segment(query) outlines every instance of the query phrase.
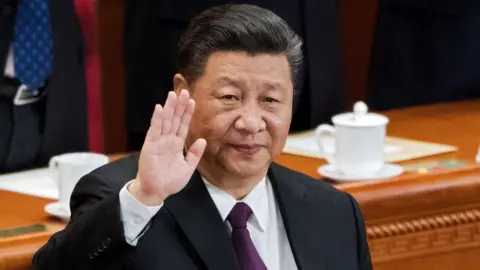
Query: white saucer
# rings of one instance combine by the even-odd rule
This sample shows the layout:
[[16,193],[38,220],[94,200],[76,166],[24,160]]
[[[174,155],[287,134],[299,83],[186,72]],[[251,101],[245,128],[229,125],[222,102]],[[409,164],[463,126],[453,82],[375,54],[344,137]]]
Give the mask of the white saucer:
[[68,221],[70,218],[70,210],[68,206],[66,206],[62,205],[59,201],[55,202],[49,203],[44,207],[45,212],[46,212],[51,215],[55,216],[63,220],[64,221]]
[[331,164],[327,164],[322,166],[318,168],[317,172],[322,175],[338,182],[347,182],[367,180],[371,180],[384,179],[394,177],[402,174],[404,170],[401,166],[395,164],[391,164],[387,163],[377,173],[370,175],[346,175],[335,171],[335,167]]

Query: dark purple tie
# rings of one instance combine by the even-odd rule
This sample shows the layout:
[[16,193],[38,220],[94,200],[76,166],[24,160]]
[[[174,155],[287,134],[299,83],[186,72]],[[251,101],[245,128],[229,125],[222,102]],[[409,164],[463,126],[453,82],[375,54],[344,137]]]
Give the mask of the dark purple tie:
[[249,232],[247,228],[247,222],[252,212],[251,208],[245,203],[241,202],[242,203],[237,203],[231,211],[227,219],[229,221],[232,228],[232,234],[231,239],[241,266],[241,270],[267,270],[267,268],[262,260],[255,247],[251,239]]

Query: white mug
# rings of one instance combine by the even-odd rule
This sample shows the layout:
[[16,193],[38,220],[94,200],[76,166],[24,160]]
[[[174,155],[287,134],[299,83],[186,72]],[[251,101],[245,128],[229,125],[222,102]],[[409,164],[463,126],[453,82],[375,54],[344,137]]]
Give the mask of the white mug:
[[53,178],[57,185],[59,194],[59,201],[62,206],[68,208],[71,194],[75,186],[81,177],[89,173],[95,169],[108,163],[108,157],[102,154],[92,153],[68,153],[52,157],[49,162],[49,167]]
[[357,102],[354,107],[354,112],[337,115],[332,118],[335,127],[325,124],[318,126],[315,131],[316,142],[321,154],[329,163],[334,165],[335,170],[340,174],[358,176],[376,174],[384,165],[384,145],[386,133],[386,126],[389,122],[388,118],[382,115],[372,113],[368,113],[368,109],[364,102]]

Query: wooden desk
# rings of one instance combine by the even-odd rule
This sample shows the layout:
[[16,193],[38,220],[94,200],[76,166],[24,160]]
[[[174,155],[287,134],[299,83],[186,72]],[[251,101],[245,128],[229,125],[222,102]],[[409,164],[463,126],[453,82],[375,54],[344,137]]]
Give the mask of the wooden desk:
[[[406,174],[390,180],[342,184],[337,187],[354,195],[359,202],[366,219],[368,237],[375,269],[382,270],[427,270],[431,269],[440,270],[463,270],[478,269],[478,259],[480,255],[480,166],[472,164],[470,167],[447,172],[427,175],[417,174]],[[420,161],[452,157],[473,162],[480,140],[480,101],[445,104],[386,112],[391,121],[388,130],[388,135],[455,145],[459,147],[458,152],[427,158]],[[42,210],[48,200],[3,191],[0,191],[0,228],[13,227],[41,223],[47,226],[47,232],[27,234],[23,236],[0,239],[0,269],[28,269],[33,253],[44,244],[52,233],[62,228],[64,224],[48,217]],[[282,164],[318,178],[316,169],[324,162],[320,160],[289,155],[283,155],[277,159]],[[419,160],[405,162],[413,163]]]

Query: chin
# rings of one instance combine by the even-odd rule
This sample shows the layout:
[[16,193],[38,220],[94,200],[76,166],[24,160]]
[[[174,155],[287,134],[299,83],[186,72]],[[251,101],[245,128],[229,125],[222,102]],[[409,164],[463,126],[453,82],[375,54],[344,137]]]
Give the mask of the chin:
[[239,159],[229,158],[225,159],[225,166],[229,172],[239,175],[246,178],[249,177],[256,176],[260,174],[265,174],[268,169],[269,165],[271,162],[271,158],[259,158],[261,157],[253,159]]
[[263,167],[255,166],[238,166],[238,164],[235,164],[230,166],[229,172],[243,178],[248,178],[256,176],[263,174],[265,174],[267,170],[267,166],[261,166]]

